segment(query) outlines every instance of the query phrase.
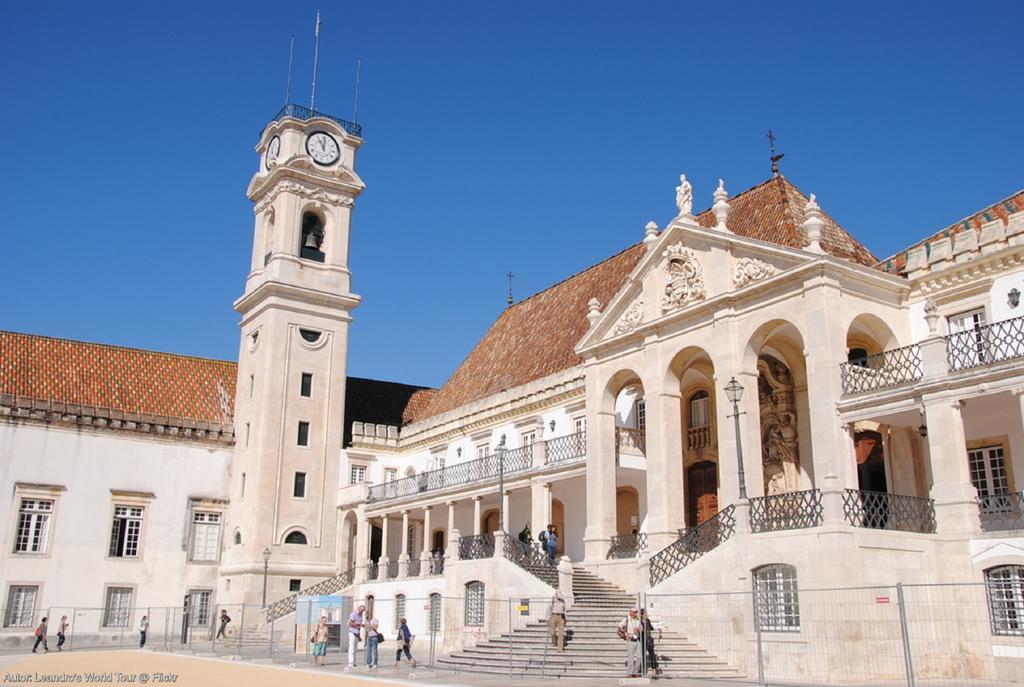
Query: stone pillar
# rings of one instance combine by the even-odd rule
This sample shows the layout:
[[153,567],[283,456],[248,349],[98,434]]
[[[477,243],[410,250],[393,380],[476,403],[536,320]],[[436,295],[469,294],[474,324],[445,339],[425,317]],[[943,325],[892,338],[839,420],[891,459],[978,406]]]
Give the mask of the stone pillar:
[[[647,497],[647,536],[650,550],[660,550],[678,538],[678,530],[685,526],[683,495],[681,397],[678,392],[663,392],[647,395],[646,463]],[[645,388],[655,388],[656,381],[651,380],[645,383]]]
[[447,556],[446,569],[453,563],[457,562],[459,559],[458,553],[459,547],[459,541],[461,537],[461,532],[457,529],[454,528],[449,530],[448,535],[448,539]]
[[431,520],[432,506],[424,506],[424,514],[423,529],[424,527],[423,538],[422,551],[426,552],[430,552],[431,544]]
[[503,523],[502,522],[503,531],[509,532],[511,528],[510,507],[510,490],[505,490],[502,495],[502,501]]
[[[586,473],[587,496],[586,500],[587,514],[587,526],[584,533],[585,559],[590,560],[605,560],[611,537],[615,534],[616,499],[615,415],[613,411],[595,411],[588,414]],[[588,407],[591,407],[590,392],[588,388]],[[592,382],[588,374],[588,387]]]
[[481,506],[482,496],[475,496],[473,499],[473,534],[476,536],[481,534]]
[[388,553],[388,514],[381,515],[382,522],[381,555],[378,561],[379,570],[377,579],[387,579],[387,566],[390,561]]
[[574,601],[573,588],[573,569],[570,558],[564,554],[559,560],[557,565],[558,577],[558,589],[561,593],[566,604],[566,609],[569,610],[572,606]]
[[398,557],[399,565],[398,576],[404,578],[408,576],[408,562],[410,557],[408,548],[409,542],[408,536],[409,524],[409,509],[402,510],[402,528],[400,538],[400,553]]
[[356,565],[355,578],[356,582],[365,582],[367,578],[367,569],[370,562],[371,525],[368,517],[363,513],[360,518],[357,530],[356,543]]
[[446,505],[448,513],[446,533],[446,543],[445,558],[451,560],[455,554],[456,550],[449,544],[451,535],[455,530],[455,511],[456,501],[448,501]]
[[[531,451],[532,467],[537,468],[542,467],[547,464],[547,442],[539,439],[538,439],[532,444]],[[543,431],[543,423],[540,423],[540,428],[537,435],[539,437]]]
[[935,502],[937,532],[941,534],[974,534],[980,532],[980,520],[977,502],[977,492],[971,482],[967,457],[965,435],[960,400],[948,397],[943,397],[924,401],[927,430],[927,440],[933,481],[930,495]]
[[547,482],[533,482],[531,485],[531,515],[530,526],[534,541],[550,521],[551,517],[551,483]]
[[823,526],[840,526],[845,523],[845,519],[843,507],[844,489],[838,475],[831,472],[819,478],[817,484],[821,492],[823,515]]

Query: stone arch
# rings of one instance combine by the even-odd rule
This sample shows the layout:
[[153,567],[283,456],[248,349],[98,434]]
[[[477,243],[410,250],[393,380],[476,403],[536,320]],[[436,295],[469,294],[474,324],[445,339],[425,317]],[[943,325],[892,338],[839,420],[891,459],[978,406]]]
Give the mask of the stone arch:
[[[284,543],[300,545],[313,545],[312,537],[304,527],[298,525],[294,525],[285,529],[281,537],[280,543]],[[290,542],[288,540],[290,536],[294,540]],[[298,542],[300,535],[303,541]]]
[[348,570],[355,567],[357,556],[358,528],[358,519],[354,510],[348,510],[342,518],[342,525],[340,529],[340,537],[342,545],[341,552],[342,570]]
[[869,313],[861,313],[852,319],[847,329],[846,337],[847,359],[852,362],[857,358],[866,357],[858,354],[861,350],[866,355],[872,355],[900,347],[898,340],[890,327],[879,316]]

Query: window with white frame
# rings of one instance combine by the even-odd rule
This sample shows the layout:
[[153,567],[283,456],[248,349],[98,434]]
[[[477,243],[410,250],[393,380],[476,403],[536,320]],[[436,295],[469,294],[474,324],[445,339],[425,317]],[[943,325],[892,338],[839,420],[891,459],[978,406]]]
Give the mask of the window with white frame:
[[107,587],[103,618],[103,627],[128,627],[131,610],[133,591],[131,587]]
[[521,446],[527,447],[528,446],[532,446],[536,439],[536,432],[532,430],[531,431],[523,432],[521,436]]
[[216,512],[196,511],[193,515],[192,544],[192,561],[217,561],[219,557],[219,550],[221,519],[221,513]]
[[1000,636],[1024,636],[1024,565],[1005,565],[992,568],[985,572],[986,587],[992,634]]
[[45,553],[47,547],[49,528],[54,502],[50,500],[22,498],[20,503],[14,553]]
[[635,428],[642,432],[646,430],[646,404],[645,399],[641,398],[635,401]]
[[408,556],[412,556],[414,548],[414,543],[416,539],[416,530],[415,525],[410,525],[407,530],[405,552]]
[[690,410],[689,419],[689,428],[703,428],[709,426],[710,422],[710,400],[708,392],[704,390],[700,390],[693,394],[690,398],[689,406]]
[[403,594],[397,594],[395,598],[394,611],[394,627],[397,628],[401,625],[401,618],[405,617],[406,609],[406,596]]
[[11,585],[8,590],[4,615],[3,626],[8,628],[31,627],[33,623],[39,588],[37,585]]
[[204,627],[209,625],[211,621],[210,614],[212,595],[212,590],[206,589],[194,589],[189,591],[189,622],[192,627]]
[[477,446],[477,458],[482,459],[488,457],[490,448],[488,443],[483,443],[478,445]]
[[581,416],[574,419],[574,432],[577,434],[582,434],[586,432],[586,416]]
[[464,624],[469,627],[478,627],[483,626],[485,613],[484,610],[484,583],[479,581],[471,581],[465,585],[465,611]]
[[1003,447],[999,445],[968,449],[968,458],[971,481],[973,485],[977,490],[979,498],[992,500],[991,497],[1006,496],[1010,491],[1009,478],[1006,467]]
[[352,464],[350,467],[350,485],[360,484],[366,482],[366,466],[362,465]]
[[760,567],[753,571],[753,578],[755,597],[755,623],[762,631],[783,632],[797,632],[800,628],[800,615],[796,571],[793,566],[782,564],[773,564]]
[[985,312],[983,308],[955,314],[948,317],[947,322],[950,334],[955,336],[948,344],[956,349],[958,357],[967,357],[961,363],[973,362],[975,363],[984,362],[986,353],[986,337],[983,328],[986,324]]
[[384,474],[385,482],[394,482],[397,478],[397,468],[385,468]]
[[429,631],[436,632],[440,631],[441,623],[441,610],[442,598],[440,593],[431,593],[429,596]]
[[115,506],[109,550],[109,557],[138,557],[140,553],[144,508],[140,506]]

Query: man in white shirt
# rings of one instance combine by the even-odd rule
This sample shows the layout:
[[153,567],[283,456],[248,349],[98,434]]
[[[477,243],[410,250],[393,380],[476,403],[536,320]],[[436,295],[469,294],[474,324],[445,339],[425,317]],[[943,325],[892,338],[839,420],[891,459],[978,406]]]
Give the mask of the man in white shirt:
[[143,615],[141,619],[140,619],[138,627],[140,635],[140,640],[139,649],[144,648],[146,641],[149,624],[148,617]]
[[348,621],[348,667],[353,668],[356,664],[356,651],[361,637],[361,633],[365,609],[365,606],[361,605],[350,614]]
[[639,677],[642,671],[641,654],[643,647],[641,641],[641,622],[638,616],[638,608],[633,608],[619,626],[619,636],[628,642],[628,654],[626,672],[626,677]]

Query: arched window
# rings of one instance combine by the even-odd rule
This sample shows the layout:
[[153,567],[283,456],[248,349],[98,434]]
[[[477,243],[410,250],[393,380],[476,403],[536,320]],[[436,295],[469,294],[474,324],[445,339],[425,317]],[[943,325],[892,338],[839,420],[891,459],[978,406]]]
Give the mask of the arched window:
[[432,593],[429,597],[429,631],[436,632],[440,631],[441,623],[441,608],[442,598],[440,593]]
[[1006,565],[987,569],[985,573],[986,588],[991,624],[992,634],[1003,636],[1024,636],[1024,565]]
[[485,587],[483,582],[477,581],[471,581],[465,585],[465,614],[464,623],[466,626],[475,627],[483,626],[484,622],[484,595]]
[[761,631],[780,632],[797,632],[800,628],[800,617],[796,570],[793,566],[782,564],[770,564],[753,569],[753,581],[755,597],[755,624]]
[[401,625],[401,618],[405,617],[406,611],[406,596],[403,594],[397,594],[395,598],[394,615],[394,627],[397,628]]
[[285,538],[284,543],[288,544],[307,545],[307,537],[300,531],[291,531]]
[[241,545],[242,541],[240,530],[236,530],[233,535],[233,541],[234,545]]
[[301,258],[321,262],[325,262],[325,254],[321,250],[324,239],[324,233],[323,222],[317,214],[312,212],[305,212],[303,216],[299,253]]

